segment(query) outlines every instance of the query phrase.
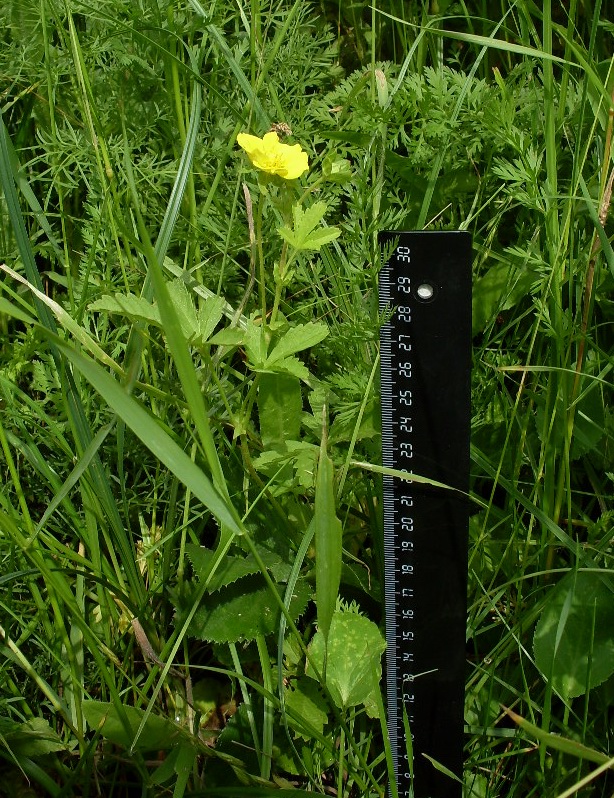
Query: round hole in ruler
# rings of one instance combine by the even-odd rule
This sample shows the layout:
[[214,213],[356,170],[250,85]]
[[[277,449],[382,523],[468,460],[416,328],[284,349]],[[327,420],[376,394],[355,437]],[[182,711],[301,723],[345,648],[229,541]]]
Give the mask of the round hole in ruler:
[[436,295],[436,286],[429,282],[422,282],[417,286],[416,290],[416,294],[417,298],[423,302],[429,302],[433,300]]

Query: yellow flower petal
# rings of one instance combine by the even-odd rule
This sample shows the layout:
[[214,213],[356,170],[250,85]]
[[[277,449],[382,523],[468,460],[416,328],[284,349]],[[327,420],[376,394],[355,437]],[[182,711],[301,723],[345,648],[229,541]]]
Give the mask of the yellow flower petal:
[[239,145],[247,154],[253,166],[267,173],[277,175],[289,180],[299,178],[308,168],[308,157],[299,144],[289,145],[281,143],[275,132],[268,132],[261,138],[248,134],[242,133],[237,136],[237,141]]

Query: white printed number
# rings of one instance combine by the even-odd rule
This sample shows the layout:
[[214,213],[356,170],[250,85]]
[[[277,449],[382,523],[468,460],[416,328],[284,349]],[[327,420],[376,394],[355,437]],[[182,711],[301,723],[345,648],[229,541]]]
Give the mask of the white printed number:
[[[411,251],[409,247],[403,246],[399,246],[396,250],[397,258],[402,261],[411,262]],[[404,279],[409,279],[408,277]]]
[[401,457],[408,458],[413,458],[413,447],[411,443],[405,442],[400,442],[400,453]]

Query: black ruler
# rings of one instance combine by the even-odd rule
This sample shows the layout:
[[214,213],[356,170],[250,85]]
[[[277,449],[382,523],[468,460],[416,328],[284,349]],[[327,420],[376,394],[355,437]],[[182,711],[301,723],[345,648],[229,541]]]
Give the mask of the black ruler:
[[[381,328],[381,397],[383,465],[452,486],[454,491],[389,476],[383,478],[388,724],[399,798],[461,798],[462,785],[436,768],[429,757],[462,779],[467,566],[468,501],[459,491],[468,493],[469,467],[471,337],[471,236],[464,232],[410,232],[384,231],[378,236],[381,249],[390,253],[380,272],[380,309],[394,311],[390,321]],[[404,709],[410,724],[413,772],[405,732]]]

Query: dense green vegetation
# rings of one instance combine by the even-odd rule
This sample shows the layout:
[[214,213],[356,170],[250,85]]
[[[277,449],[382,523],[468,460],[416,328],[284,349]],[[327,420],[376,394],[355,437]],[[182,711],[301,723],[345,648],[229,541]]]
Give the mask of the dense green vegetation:
[[[610,1],[557,3],[384,0],[377,4],[278,0],[237,3],[142,0],[7,0],[2,5],[0,168],[0,447],[0,650],[0,794],[31,796],[213,796],[232,784],[232,795],[318,794],[383,797],[390,772],[382,698],[382,541],[378,375],[377,232],[382,229],[464,229],[474,240],[472,477],[467,654],[465,794],[478,798],[612,794],[614,758],[614,466],[612,398],[614,254],[611,243],[614,5]],[[273,125],[308,154],[310,171],[291,181],[254,168],[236,141],[240,132],[263,136]],[[358,670],[348,666],[346,651],[357,640],[364,646]]]

